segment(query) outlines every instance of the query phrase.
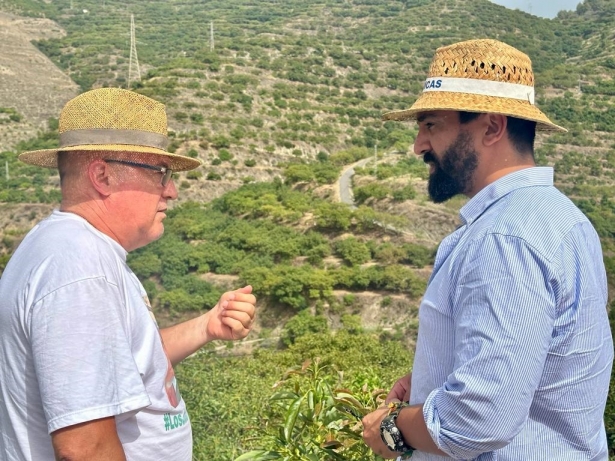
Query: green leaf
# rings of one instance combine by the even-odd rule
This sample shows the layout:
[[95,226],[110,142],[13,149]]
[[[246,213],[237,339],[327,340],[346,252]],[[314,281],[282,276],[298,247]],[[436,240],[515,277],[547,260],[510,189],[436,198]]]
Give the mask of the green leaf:
[[256,461],[277,460],[282,458],[280,454],[275,452],[268,451],[262,450],[254,450],[243,454],[233,461],[249,461],[247,460]]
[[301,405],[304,401],[304,397],[301,397],[293,402],[289,407],[286,416],[284,424],[284,438],[287,443],[290,441],[295,425],[299,412]]
[[314,409],[314,394],[313,390],[309,390],[307,394],[308,404],[308,408],[313,411]]
[[270,397],[270,400],[293,400],[297,398],[298,396],[296,393],[292,392],[285,391],[281,391],[274,394]]

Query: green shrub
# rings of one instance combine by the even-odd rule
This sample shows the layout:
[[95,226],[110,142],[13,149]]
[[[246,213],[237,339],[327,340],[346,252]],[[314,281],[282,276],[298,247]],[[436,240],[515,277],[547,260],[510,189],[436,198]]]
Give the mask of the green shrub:
[[366,244],[359,241],[353,237],[349,237],[342,240],[339,240],[334,244],[335,252],[348,263],[353,266],[363,264],[371,259],[371,253]]
[[190,115],[190,120],[195,123],[198,124],[202,124],[204,121],[204,116],[200,113],[193,113],[191,114]]
[[382,184],[378,183],[371,183],[364,186],[357,187],[353,190],[356,203],[360,204],[364,203],[367,199],[372,198],[379,200],[386,198],[390,191],[388,187]]
[[233,155],[226,149],[220,149],[219,154],[219,159],[222,161],[229,161],[233,159]]
[[194,180],[200,179],[203,175],[203,174],[201,171],[197,170],[190,170],[192,171],[188,171],[186,175],[187,179]]
[[222,135],[219,135],[215,136],[211,143],[215,148],[219,149],[231,147],[230,146],[231,143],[229,139]]
[[416,198],[416,191],[412,185],[409,184],[400,189],[393,191],[393,199],[396,201],[402,201],[411,200]]
[[314,213],[318,227],[325,229],[338,230],[346,230],[350,227],[353,214],[351,209],[346,204],[340,203],[323,202],[314,208]]
[[341,322],[344,329],[348,331],[351,334],[358,334],[363,332],[362,321],[361,317],[357,315],[345,314],[341,316]]
[[292,164],[284,169],[283,174],[288,184],[294,184],[298,182],[309,182],[315,179],[313,169],[309,165],[305,164]]
[[281,338],[284,344],[289,345],[294,344],[300,337],[310,333],[324,333],[328,331],[328,326],[327,319],[321,315],[313,315],[307,311],[302,311],[290,319],[285,325],[281,334]]
[[356,296],[353,294],[347,294],[343,296],[343,302],[345,306],[351,306],[355,303],[356,299]]
[[404,255],[400,262],[421,268],[434,263],[436,250],[427,248],[421,245],[410,243],[402,244],[402,250]]
[[181,122],[185,122],[188,118],[188,114],[184,112],[177,112],[174,114],[174,118],[178,121]]

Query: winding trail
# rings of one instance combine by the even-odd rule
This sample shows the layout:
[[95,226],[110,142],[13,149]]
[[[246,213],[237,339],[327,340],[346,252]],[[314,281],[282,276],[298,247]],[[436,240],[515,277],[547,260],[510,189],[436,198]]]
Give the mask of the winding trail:
[[[355,204],[351,184],[355,172],[355,168],[363,167],[374,159],[370,157],[347,166],[342,172],[336,184],[335,190],[335,194],[337,201],[347,204],[352,209],[358,208]],[[386,231],[390,231],[394,233],[408,235],[413,235],[413,233],[396,228],[391,225],[377,221],[373,222]],[[390,154],[395,154],[400,153],[397,151],[393,151],[383,154],[383,157]]]
[[352,179],[355,173],[354,168],[363,167],[373,160],[372,158],[367,158],[354,163],[346,167],[342,172],[336,184],[336,198],[341,202],[349,205],[353,209],[355,209],[354,198],[351,185]]

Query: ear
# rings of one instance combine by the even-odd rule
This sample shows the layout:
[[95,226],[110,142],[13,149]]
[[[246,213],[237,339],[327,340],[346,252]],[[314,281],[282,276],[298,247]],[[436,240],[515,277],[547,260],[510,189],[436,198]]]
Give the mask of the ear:
[[483,144],[490,147],[507,137],[506,131],[508,118],[504,115],[487,113],[484,118]]
[[97,192],[104,197],[108,197],[112,192],[112,191],[109,173],[109,165],[101,159],[93,159],[87,166],[88,177],[92,185]]

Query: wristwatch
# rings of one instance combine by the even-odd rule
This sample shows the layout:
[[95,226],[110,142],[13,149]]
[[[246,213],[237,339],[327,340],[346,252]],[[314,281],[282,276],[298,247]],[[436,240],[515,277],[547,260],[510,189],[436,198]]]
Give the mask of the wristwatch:
[[380,427],[380,431],[383,442],[387,446],[389,450],[396,452],[402,452],[405,457],[411,456],[414,451],[414,449],[404,441],[403,436],[396,424],[396,420],[401,410],[409,405],[408,403],[396,402],[391,402],[389,405],[389,413],[382,421]]

